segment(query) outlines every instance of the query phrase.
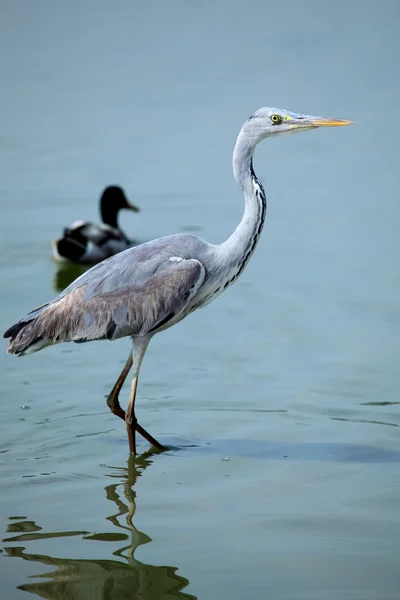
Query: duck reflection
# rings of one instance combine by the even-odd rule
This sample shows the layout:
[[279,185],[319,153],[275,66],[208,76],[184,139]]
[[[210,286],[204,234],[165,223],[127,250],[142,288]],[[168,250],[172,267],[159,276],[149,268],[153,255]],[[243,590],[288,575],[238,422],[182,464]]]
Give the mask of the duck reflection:
[[151,463],[152,450],[135,459],[130,458],[127,469],[112,468],[113,472],[108,476],[119,481],[105,487],[107,499],[115,504],[117,511],[107,518],[119,531],[112,533],[91,535],[83,531],[40,533],[41,529],[34,521],[30,521],[23,517],[15,517],[16,521],[9,524],[7,532],[19,534],[6,538],[3,542],[26,542],[32,540],[42,540],[48,538],[78,536],[88,540],[117,541],[128,541],[125,545],[112,554],[120,560],[90,560],[57,558],[44,555],[28,553],[23,545],[3,548],[9,556],[57,568],[53,571],[34,575],[34,579],[42,578],[48,581],[36,581],[18,586],[18,589],[32,593],[42,598],[54,600],[128,600],[132,599],[151,600],[196,600],[195,596],[183,592],[189,581],[176,573],[177,569],[171,566],[155,566],[141,563],[133,557],[137,547],[152,541],[149,537],[135,528],[133,521],[136,505],[133,487],[138,477]]
[[92,265],[82,265],[71,263],[66,262],[62,263],[56,264],[56,268],[55,273],[53,279],[53,288],[54,292],[58,293],[64,290],[71,283],[78,277],[88,270]]

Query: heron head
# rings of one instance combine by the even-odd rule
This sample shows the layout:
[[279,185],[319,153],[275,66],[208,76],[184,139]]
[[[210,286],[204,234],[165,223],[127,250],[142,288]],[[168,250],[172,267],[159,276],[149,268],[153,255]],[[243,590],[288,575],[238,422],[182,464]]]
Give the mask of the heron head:
[[264,107],[256,111],[248,120],[248,127],[254,131],[259,138],[286,133],[292,133],[317,128],[321,126],[327,126],[331,127],[349,125],[352,121],[329,118],[294,113],[284,109]]

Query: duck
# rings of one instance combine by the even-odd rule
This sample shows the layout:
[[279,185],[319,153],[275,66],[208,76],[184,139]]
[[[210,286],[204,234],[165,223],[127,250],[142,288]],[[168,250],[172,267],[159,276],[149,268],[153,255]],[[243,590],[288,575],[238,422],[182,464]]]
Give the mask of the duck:
[[64,229],[62,237],[52,241],[52,251],[54,260],[59,263],[70,262],[85,264],[94,264],[135,245],[133,241],[128,238],[118,225],[118,214],[121,209],[127,209],[139,212],[140,208],[128,201],[124,191],[121,187],[112,185],[105,188],[100,199],[100,211],[102,223],[97,225],[87,221],[76,221],[69,227]]

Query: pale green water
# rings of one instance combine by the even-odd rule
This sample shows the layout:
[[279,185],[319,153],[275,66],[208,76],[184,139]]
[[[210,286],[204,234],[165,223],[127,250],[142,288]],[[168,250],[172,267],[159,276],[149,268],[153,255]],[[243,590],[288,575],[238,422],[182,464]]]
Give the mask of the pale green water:
[[141,240],[190,229],[212,241],[224,240],[239,220],[243,203],[231,174],[231,151],[242,121],[261,105],[283,106],[295,111],[352,119],[358,124],[344,129],[318,131],[267,142],[257,151],[256,170],[266,186],[270,209],[264,235],[250,265],[236,285],[209,307],[154,340],[142,368],[137,411],[141,423],[161,441],[180,448],[161,455],[144,455],[129,465],[124,424],[109,413],[104,400],[126,358],[130,342],[59,346],[20,360],[1,352],[1,513],[4,533],[0,561],[3,600],[26,598],[25,589],[43,598],[62,600],[182,599],[225,600],[269,598],[279,600],[396,600],[400,597],[399,370],[400,343],[399,204],[398,191],[399,4],[330,2],[167,2],[69,3],[21,0],[4,8],[0,25],[1,65],[1,297],[3,330],[69,282],[70,273],[58,273],[50,257],[50,240],[76,218],[97,218],[97,198],[104,185],[120,183],[143,213],[122,215],[123,229]]

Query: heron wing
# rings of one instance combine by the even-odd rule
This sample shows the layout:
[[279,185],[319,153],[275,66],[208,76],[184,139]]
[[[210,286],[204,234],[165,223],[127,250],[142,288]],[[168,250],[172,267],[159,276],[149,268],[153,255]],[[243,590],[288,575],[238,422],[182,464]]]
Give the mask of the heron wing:
[[78,288],[85,288],[85,299],[109,292],[115,292],[120,289],[124,289],[128,285],[135,287],[145,285],[165,261],[175,256],[185,259],[189,259],[195,256],[201,257],[211,245],[196,236],[188,234],[176,234],[147,242],[123,251],[101,262],[94,266],[75,280],[50,303],[54,303]]
[[126,281],[124,286],[120,286],[112,290],[95,289],[87,296],[88,285],[76,287],[68,293],[39,311],[30,313],[33,319],[28,321],[29,315],[19,322],[10,342],[11,351],[25,352],[27,348],[41,340],[57,342],[70,341],[83,342],[101,339],[116,339],[127,336],[140,336],[155,332],[171,321],[182,318],[191,299],[204,281],[205,269],[197,259],[183,259],[179,257],[170,257],[159,262],[154,272],[143,284]]
[[91,297],[87,299],[87,291],[81,291],[82,303],[85,308],[83,328],[92,332],[88,337],[85,333],[85,339],[96,339],[100,337],[115,339],[129,335],[144,335],[148,333],[153,333],[183,313],[205,279],[205,270],[202,264],[196,259],[182,259],[178,257],[173,257],[160,262],[153,275],[144,284],[119,287],[113,291],[102,291],[98,293],[92,293]]

